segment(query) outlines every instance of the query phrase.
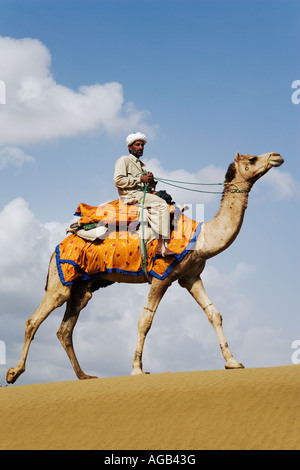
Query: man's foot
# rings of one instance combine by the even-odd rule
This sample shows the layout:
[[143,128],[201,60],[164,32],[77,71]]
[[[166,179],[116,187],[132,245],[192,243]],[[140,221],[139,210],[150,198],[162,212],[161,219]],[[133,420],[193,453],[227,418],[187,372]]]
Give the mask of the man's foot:
[[166,247],[158,246],[156,250],[155,255],[157,257],[161,257],[174,256],[178,253],[176,253],[172,251],[168,248]]

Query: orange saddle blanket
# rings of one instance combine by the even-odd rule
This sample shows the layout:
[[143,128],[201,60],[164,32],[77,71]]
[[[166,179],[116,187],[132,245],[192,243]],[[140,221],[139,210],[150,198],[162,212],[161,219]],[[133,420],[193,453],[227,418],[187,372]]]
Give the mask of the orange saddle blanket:
[[[56,258],[58,270],[61,281],[64,285],[71,285],[77,281],[98,278],[107,273],[120,273],[132,275],[144,275],[139,245],[139,237],[137,233],[132,234],[127,230],[127,226],[121,227],[122,223],[128,224],[137,218],[139,206],[128,206],[117,200],[99,207],[93,207],[81,203],[75,214],[81,217],[79,222],[85,224],[100,222],[108,224],[110,228],[105,239],[92,242],[87,241],[74,234],[70,235],[56,247]],[[180,213],[174,215],[174,226],[168,247],[176,254],[165,258],[156,258],[155,253],[158,241],[154,239],[148,246],[148,259],[147,274],[163,280],[194,246],[201,229],[201,224]]]

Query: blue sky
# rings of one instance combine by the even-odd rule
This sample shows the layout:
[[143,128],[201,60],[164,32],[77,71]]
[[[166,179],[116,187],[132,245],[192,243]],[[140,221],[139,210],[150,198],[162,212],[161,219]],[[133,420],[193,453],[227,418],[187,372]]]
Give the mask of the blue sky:
[[[2,0],[0,8],[0,77],[7,85],[7,104],[0,106],[0,240],[1,268],[0,340],[6,341],[9,367],[18,361],[23,335],[24,322],[40,302],[50,254],[64,235],[64,231],[80,201],[95,205],[117,198],[112,178],[115,159],[126,153],[125,136],[132,131],[141,130],[150,137],[144,154],[148,165],[159,176],[194,180],[221,181],[236,152],[258,155],[270,151],[279,152],[285,159],[285,165],[258,182],[251,195],[243,229],[234,246],[208,264],[206,279],[208,293],[222,313],[229,342],[237,352],[238,359],[250,367],[290,364],[292,342],[300,337],[299,309],[296,296],[299,285],[299,221],[299,126],[300,106],[292,103],[292,82],[300,79],[299,60],[300,5],[297,1],[123,0]],[[77,329],[78,357],[100,376],[128,374],[134,349],[137,319],[145,301],[147,286],[135,287],[132,292],[125,286],[114,286],[96,297],[83,315]],[[155,372],[219,368],[223,366],[216,341],[204,316],[183,291],[172,286],[172,293],[164,299],[146,349],[148,367]],[[72,371],[55,337],[62,313],[58,312],[41,328],[29,358],[28,372],[22,383],[73,378]],[[219,196],[205,196],[174,190],[176,201],[205,205],[205,220],[212,218],[219,208]],[[130,330],[127,339],[123,338],[113,356],[107,339]],[[183,319],[177,307],[181,303],[183,311],[192,312]],[[176,337],[178,349],[169,351]],[[116,295],[123,299],[119,311]],[[0,381],[6,369],[0,365]]]

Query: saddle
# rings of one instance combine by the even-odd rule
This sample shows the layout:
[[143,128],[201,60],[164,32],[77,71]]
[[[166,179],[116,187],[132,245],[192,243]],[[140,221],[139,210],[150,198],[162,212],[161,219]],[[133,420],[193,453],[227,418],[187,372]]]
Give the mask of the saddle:
[[[105,274],[119,273],[134,276],[142,275],[153,276],[159,279],[165,279],[174,268],[194,247],[202,225],[191,219],[180,212],[176,213],[174,208],[174,227],[172,231],[168,247],[175,255],[159,258],[155,255],[158,242],[157,238],[147,245],[147,259],[143,259],[140,247],[140,241],[138,233],[132,234],[127,230],[128,225],[137,221],[139,206],[124,206],[117,201],[113,202],[97,208],[82,203],[75,214],[80,216],[79,226],[82,222],[87,225],[93,224],[95,219],[110,227],[103,239],[87,240],[73,233],[60,243],[56,248],[56,259],[58,272],[63,285],[69,286],[81,280],[98,280],[103,288],[101,277]],[[124,229],[122,231],[122,223],[126,214]],[[86,235],[95,229],[85,231]],[[120,212],[115,210],[120,207]],[[108,222],[112,222],[111,226]]]

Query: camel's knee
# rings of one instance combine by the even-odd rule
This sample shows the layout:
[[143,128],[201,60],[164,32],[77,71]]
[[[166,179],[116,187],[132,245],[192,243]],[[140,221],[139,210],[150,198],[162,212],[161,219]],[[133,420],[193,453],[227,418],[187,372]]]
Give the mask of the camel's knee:
[[40,323],[35,320],[34,320],[31,318],[29,318],[25,323],[25,335],[27,339],[32,338],[33,339],[35,333]]
[[74,326],[75,325],[70,325],[70,323],[66,322],[63,321],[56,335],[59,340],[64,347],[68,347],[72,345],[72,334]]
[[58,330],[57,334],[57,337],[64,348],[67,348],[72,347],[73,343],[72,339],[72,335],[65,331]]
[[56,335],[59,340],[62,344],[63,341],[63,338],[64,336],[62,331],[61,328],[57,331]]
[[222,326],[223,320],[221,315],[216,308],[212,305],[209,306],[204,309],[204,310],[210,323],[215,327]]

